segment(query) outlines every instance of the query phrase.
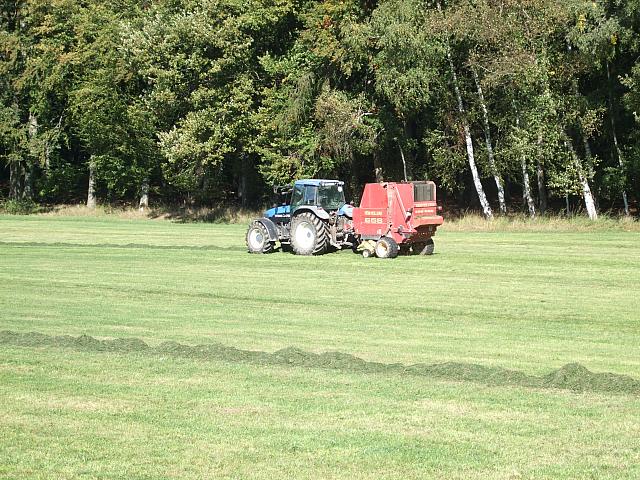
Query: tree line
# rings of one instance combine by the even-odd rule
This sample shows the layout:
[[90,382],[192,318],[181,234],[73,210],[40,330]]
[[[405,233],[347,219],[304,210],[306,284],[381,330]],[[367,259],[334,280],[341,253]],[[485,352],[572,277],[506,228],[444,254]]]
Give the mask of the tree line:
[[81,202],[128,202],[148,206],[148,202],[258,205],[265,201],[271,186],[304,177],[340,178],[346,182],[352,197],[357,199],[363,183],[376,180],[435,179],[449,206],[480,209],[486,217],[519,209],[533,216],[550,209],[582,209],[593,219],[603,210],[632,214],[640,193],[640,115],[640,0],[324,0],[84,0],[0,0],[0,198],[48,203]]

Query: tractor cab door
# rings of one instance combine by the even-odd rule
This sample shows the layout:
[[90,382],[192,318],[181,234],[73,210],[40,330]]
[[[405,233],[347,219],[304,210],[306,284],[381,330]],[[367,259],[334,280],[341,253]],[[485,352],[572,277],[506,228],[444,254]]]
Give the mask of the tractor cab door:
[[295,185],[293,190],[291,202],[291,212],[295,212],[296,209],[302,206],[315,206],[317,203],[316,197],[317,195],[317,187],[313,185]]

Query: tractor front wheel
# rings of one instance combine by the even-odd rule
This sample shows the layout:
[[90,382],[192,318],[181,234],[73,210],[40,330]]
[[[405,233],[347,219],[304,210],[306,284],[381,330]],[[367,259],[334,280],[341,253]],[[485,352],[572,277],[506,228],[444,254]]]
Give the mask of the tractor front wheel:
[[246,243],[249,253],[262,254],[271,253],[274,249],[274,242],[270,241],[268,232],[265,226],[260,221],[254,221],[249,228],[246,235]]
[[377,257],[382,258],[394,258],[398,256],[399,251],[399,247],[397,243],[393,238],[387,237],[381,237],[377,242],[375,246],[375,253]]
[[299,255],[316,255],[324,253],[327,249],[328,243],[328,234],[326,224],[314,214],[310,212],[304,212],[295,216],[291,223],[291,245],[295,253]]

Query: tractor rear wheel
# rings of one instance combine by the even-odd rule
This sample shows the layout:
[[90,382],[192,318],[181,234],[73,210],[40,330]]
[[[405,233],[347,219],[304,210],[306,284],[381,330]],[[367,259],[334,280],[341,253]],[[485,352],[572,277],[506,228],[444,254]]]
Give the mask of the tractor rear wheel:
[[328,234],[326,224],[314,214],[310,212],[304,212],[292,218],[291,227],[291,245],[295,253],[299,255],[316,255],[325,253],[328,246]]
[[260,221],[253,221],[249,228],[246,235],[246,243],[249,253],[262,254],[271,253],[274,249],[274,242],[270,241],[268,232],[265,226]]
[[377,257],[382,258],[394,258],[398,256],[399,251],[399,247],[397,243],[393,238],[387,237],[381,237],[377,242],[375,246],[375,252]]

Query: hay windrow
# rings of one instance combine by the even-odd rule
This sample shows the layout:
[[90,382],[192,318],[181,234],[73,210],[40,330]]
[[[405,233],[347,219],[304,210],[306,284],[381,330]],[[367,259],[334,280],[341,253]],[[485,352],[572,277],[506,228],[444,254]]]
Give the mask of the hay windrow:
[[164,342],[154,347],[137,338],[117,338],[103,341],[87,335],[76,336],[52,336],[34,332],[20,333],[0,330],[0,345],[9,345],[25,347],[43,347],[70,348],[81,351],[98,352],[136,353],[149,355],[181,357],[202,360],[214,360],[262,365],[282,365],[298,367],[331,369],[346,372],[381,373],[417,376],[476,383],[491,386],[510,386],[569,390],[579,392],[602,392],[640,394],[640,380],[626,375],[610,373],[594,373],[578,363],[570,363],[544,376],[532,376],[519,371],[468,363],[449,362],[434,364],[418,364],[410,365],[370,362],[350,354],[338,352],[326,352],[318,354],[293,347],[282,349],[272,353],[239,349],[218,343],[191,346],[171,341]]

